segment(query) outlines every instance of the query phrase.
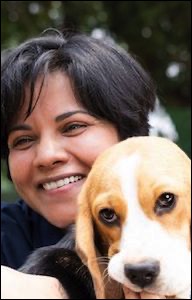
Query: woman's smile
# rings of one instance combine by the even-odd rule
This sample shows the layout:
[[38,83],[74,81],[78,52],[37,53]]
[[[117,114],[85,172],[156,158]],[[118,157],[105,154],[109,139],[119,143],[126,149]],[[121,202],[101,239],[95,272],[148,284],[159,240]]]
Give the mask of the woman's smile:
[[74,175],[66,177],[64,179],[52,180],[51,182],[47,182],[43,184],[42,183],[42,188],[45,190],[49,191],[57,189],[61,189],[60,188],[76,182],[83,179],[84,178],[80,175]]
[[78,173],[70,173],[72,174],[59,175],[50,177],[42,180],[37,184],[38,188],[41,188],[45,190],[49,191],[63,187],[76,182],[83,179],[86,176]]
[[68,198],[74,197],[74,194],[78,196],[78,194],[81,190],[82,186],[86,179],[86,176],[82,175],[71,175],[67,176],[59,176],[57,177],[61,179],[55,179],[47,180],[43,183],[38,185],[38,190],[46,195],[44,196],[50,198],[46,200],[48,200],[52,201],[54,196],[56,196],[58,201],[67,201]]

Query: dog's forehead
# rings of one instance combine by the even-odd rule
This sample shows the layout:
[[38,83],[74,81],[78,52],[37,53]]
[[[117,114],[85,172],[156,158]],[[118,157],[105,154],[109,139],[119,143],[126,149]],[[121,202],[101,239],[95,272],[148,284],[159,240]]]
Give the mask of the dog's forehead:
[[[136,194],[139,201],[144,198],[144,194],[151,197],[153,192],[153,197],[157,196],[164,192],[171,192],[176,194],[181,195],[182,191],[188,192],[190,193],[191,182],[190,161],[185,160],[185,157],[181,157],[176,155],[174,157],[174,151],[169,153],[170,157],[164,157],[163,152],[156,151],[156,153],[151,152],[146,152],[146,147],[144,151],[139,151],[142,149],[138,149],[130,153],[125,153],[121,156],[115,159],[114,159],[110,174],[107,175],[111,178],[111,182],[118,182],[120,188],[122,192],[126,190],[126,194],[132,195],[132,193]],[[145,199],[148,203],[149,199]]]
[[171,141],[163,138],[155,137],[134,137],[126,140],[114,146],[106,152],[102,158],[102,164],[99,164],[99,167],[104,169],[106,174],[107,172],[109,176],[116,176],[118,173],[120,177],[122,171],[129,176],[133,167],[138,168],[139,166],[139,171],[138,175],[143,179],[147,174],[151,178],[155,176],[158,178],[166,175],[173,178],[178,181],[189,180],[191,175],[191,162],[189,158],[178,146]]
[[139,200],[141,194],[145,194],[149,191],[156,190],[158,193],[167,188],[171,192],[169,188],[174,187],[174,191],[181,191],[190,189],[191,175],[191,165],[190,160],[180,148],[172,142],[159,137],[138,137],[128,139],[113,146],[102,154],[97,160],[90,173],[89,179],[87,183],[90,199],[94,199],[99,191],[114,193],[118,191],[122,194],[122,183],[128,189],[134,190],[133,187],[137,190]]
[[96,169],[100,170],[105,169],[105,171],[110,170],[113,165],[117,163],[123,159],[129,158],[131,156],[136,153],[142,157],[142,163],[154,163],[161,164],[161,166],[163,162],[164,167],[173,166],[176,168],[184,166],[185,167],[190,168],[190,160],[187,156],[182,149],[179,148],[176,144],[169,140],[164,138],[158,137],[146,136],[148,137],[133,137],[123,141],[111,147],[103,152],[96,161]]
[[137,152],[130,155],[119,158],[114,164],[112,168],[114,174],[121,180],[121,178],[124,179],[125,177],[128,184],[126,185],[131,186],[131,183],[136,180],[135,179],[136,171],[138,167],[141,162],[141,155]]

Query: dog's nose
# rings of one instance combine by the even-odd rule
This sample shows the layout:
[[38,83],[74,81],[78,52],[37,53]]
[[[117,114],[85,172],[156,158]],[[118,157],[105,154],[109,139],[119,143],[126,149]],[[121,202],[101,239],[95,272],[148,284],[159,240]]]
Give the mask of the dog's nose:
[[137,285],[142,288],[153,283],[158,275],[160,271],[160,266],[158,261],[154,261],[148,260],[141,263],[135,264],[125,264],[124,268],[124,272],[126,276],[131,282],[132,283]]

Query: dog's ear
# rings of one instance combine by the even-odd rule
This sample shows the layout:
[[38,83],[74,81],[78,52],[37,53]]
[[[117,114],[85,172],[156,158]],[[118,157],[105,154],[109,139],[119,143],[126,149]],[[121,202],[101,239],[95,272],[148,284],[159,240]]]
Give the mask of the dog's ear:
[[91,274],[95,291],[96,297],[98,299],[105,299],[105,294],[104,285],[101,272],[99,266],[97,259],[97,251],[95,247],[94,240],[94,232],[92,216],[89,202],[85,187],[83,188],[79,196],[78,210],[78,214],[76,224],[76,250],[82,261],[88,268]]

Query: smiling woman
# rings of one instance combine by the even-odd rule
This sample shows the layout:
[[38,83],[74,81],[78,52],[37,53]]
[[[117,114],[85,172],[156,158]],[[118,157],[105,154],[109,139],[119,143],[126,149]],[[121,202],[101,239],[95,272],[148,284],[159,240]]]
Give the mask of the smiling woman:
[[[60,228],[64,227],[75,221],[76,211],[76,202],[77,196],[96,157],[104,150],[108,147],[118,142],[118,133],[114,126],[109,122],[97,119],[87,112],[76,100],[72,91],[69,79],[65,75],[58,71],[50,74],[47,78],[46,83],[42,87],[37,104],[35,106],[32,113],[25,119],[25,113],[28,103],[26,102],[16,118],[8,133],[9,161],[10,174],[18,193],[28,204],[32,208],[52,224]],[[37,79],[35,94],[38,93],[39,84]],[[19,164],[20,170],[17,169]]]
[[148,116],[149,111],[153,109],[155,100],[155,90],[151,79],[138,63],[127,53],[116,45],[111,45],[82,34],[61,33],[56,30],[52,30],[44,35],[27,41],[9,52],[2,65],[2,77],[1,81],[2,99],[1,113],[2,119],[2,156],[7,162],[9,170],[9,177],[12,181],[21,199],[17,202],[10,205],[3,205],[2,216],[2,264],[15,268],[21,267],[30,252],[40,247],[55,244],[65,233],[66,227],[75,222],[77,211],[77,197],[96,158],[106,149],[122,140],[132,136],[147,135],[149,131]]

